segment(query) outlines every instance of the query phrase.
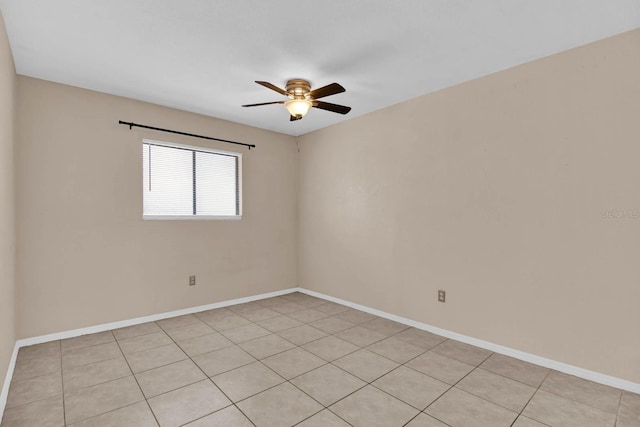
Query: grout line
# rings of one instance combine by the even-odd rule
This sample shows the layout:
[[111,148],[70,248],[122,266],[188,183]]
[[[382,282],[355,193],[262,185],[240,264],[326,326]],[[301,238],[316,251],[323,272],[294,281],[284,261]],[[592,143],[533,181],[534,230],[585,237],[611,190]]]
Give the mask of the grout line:
[[[217,412],[230,406],[234,406],[245,418],[255,426],[255,423],[245,414],[244,413],[228,395],[219,387],[218,386],[208,374],[182,349],[177,341],[167,334],[169,337],[173,342],[187,357],[191,362],[192,363],[202,372],[206,379],[212,383],[214,387],[220,391],[231,404],[223,408],[221,408],[208,414],[207,414],[199,418],[203,418]],[[164,394],[172,392],[181,388],[183,388],[191,385],[196,383],[192,383],[182,387],[162,393],[161,395]],[[191,420],[187,422],[189,423],[194,421],[196,420]],[[207,324],[207,325],[215,330],[212,326]],[[233,345],[237,346],[237,344],[233,343]],[[247,366],[248,364],[240,366]],[[223,347],[226,348],[232,347],[230,346],[228,347]],[[158,326],[162,328],[162,326],[158,325]],[[220,332],[216,330],[219,334]],[[227,372],[231,371],[230,369],[229,371],[225,371]],[[228,341],[232,342],[231,340]],[[203,353],[206,354],[208,353]]]
[[618,408],[616,412],[616,426],[617,426],[620,416],[620,412],[622,403],[622,399],[624,394],[624,391],[621,391],[620,393],[618,405]]
[[[139,388],[141,394],[150,411],[156,422],[159,427],[160,423],[156,415],[152,409],[145,394],[140,385],[138,380],[131,367],[128,360],[121,347],[120,348],[120,344],[116,338],[116,342],[120,351],[122,356],[127,364],[132,376],[136,382]],[[117,408],[120,409],[122,408]]]
[[[523,413],[540,389],[545,380],[546,380],[552,371],[551,369],[550,369],[545,376],[527,402],[523,407],[522,409],[512,424],[513,426],[520,416],[527,417],[523,415]],[[534,421],[540,422],[542,424],[547,425],[547,424],[540,421],[534,419]]]
[[60,346],[60,380],[62,383],[62,422],[64,422],[65,427],[67,424],[67,408],[65,403],[64,392],[64,369],[62,369],[62,341],[58,341],[58,345]]
[[[326,335],[302,344],[298,344],[291,341],[281,336],[277,332],[269,331],[272,334],[277,336],[294,345],[294,347],[290,348],[274,354],[268,356],[261,359],[256,359],[258,363],[260,363],[268,369],[273,372],[284,380],[284,382],[278,384],[267,388],[263,390],[245,398],[237,402],[238,403],[249,399],[259,394],[263,393],[267,391],[283,384],[288,383],[295,388],[311,399],[319,404],[322,408],[319,412],[314,413],[297,423],[295,424],[297,425],[314,416],[326,409],[333,413],[330,409],[321,402],[316,399],[303,390],[298,387],[292,380],[320,368],[325,366],[331,364],[331,363],[323,359],[311,352],[303,348],[303,344],[304,345],[323,339],[331,335],[323,331],[320,331],[326,334]],[[264,360],[269,358],[286,352],[297,348],[304,351],[305,351],[324,362],[323,364],[314,368],[309,371],[304,372],[289,379],[284,377],[272,368],[265,363]],[[304,322],[303,322],[288,315],[296,312],[291,312],[287,314],[280,313],[279,312],[280,316],[284,316],[297,321],[301,323],[301,325],[298,325],[278,331],[281,332],[303,326],[308,326],[313,327]],[[239,345],[246,342],[250,342],[261,338],[263,337],[259,337],[254,339],[246,341],[242,343],[234,344],[243,350],[245,350]],[[258,326],[260,326],[254,321],[251,322]],[[340,416],[334,413],[338,418],[342,419]],[[306,308],[298,311],[302,311],[309,308]],[[352,425],[348,421],[347,424]],[[240,367],[234,369],[240,369]],[[252,354],[251,356],[255,358]],[[243,413],[245,416],[247,415]]]

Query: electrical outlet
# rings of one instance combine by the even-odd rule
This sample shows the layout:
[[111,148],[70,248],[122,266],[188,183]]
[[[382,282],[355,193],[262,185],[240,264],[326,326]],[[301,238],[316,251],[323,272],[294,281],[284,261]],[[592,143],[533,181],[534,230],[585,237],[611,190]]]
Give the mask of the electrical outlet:
[[190,277],[189,275],[189,286],[195,286],[196,284],[196,277],[195,275],[191,275]]
[[438,301],[444,303],[445,303],[446,297],[446,292],[443,290],[438,290]]

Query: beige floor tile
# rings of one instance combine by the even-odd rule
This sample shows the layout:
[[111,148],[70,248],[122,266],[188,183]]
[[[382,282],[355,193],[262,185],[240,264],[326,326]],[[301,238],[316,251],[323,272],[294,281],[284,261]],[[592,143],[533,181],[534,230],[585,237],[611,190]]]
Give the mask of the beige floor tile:
[[432,349],[431,351],[474,366],[478,366],[488,358],[492,353],[491,351],[487,350],[454,340],[447,340]]
[[540,387],[541,389],[576,401],[615,414],[617,413],[621,397],[621,390],[599,384],[580,378],[555,371],[551,371]]
[[291,380],[293,384],[325,406],[329,406],[348,395],[365,386],[365,382],[350,374],[332,365],[327,364]]
[[312,416],[301,423],[296,425],[296,427],[350,427],[348,423],[343,420],[333,413],[326,409]]
[[280,315],[280,316],[261,321],[257,321],[256,323],[261,326],[273,332],[277,332],[299,326],[303,325],[303,323],[289,317]]
[[399,366],[397,363],[371,352],[367,350],[362,349],[358,351],[331,362],[335,365],[341,368],[367,382],[370,382],[382,376]]
[[219,333],[215,332],[215,333],[194,338],[178,343],[184,352],[191,357],[193,357],[210,352],[234,345],[231,341]]
[[9,408],[24,405],[39,400],[59,395],[62,395],[62,377],[59,371],[54,373],[40,376],[12,383],[10,387],[5,408]]
[[390,336],[398,333],[409,328],[409,326],[390,320],[382,318],[377,318],[370,321],[361,324],[361,326],[370,329],[388,336]]
[[243,313],[242,316],[249,320],[253,322],[261,321],[275,317],[281,316],[281,314],[277,312],[264,307],[260,307],[260,308],[248,313]]
[[131,376],[109,382],[66,393],[64,398],[66,419],[67,424],[72,424],[143,400],[144,398],[133,376]]
[[408,427],[448,427],[447,425],[432,417],[423,413],[421,413],[405,426]]
[[293,343],[297,345],[302,345],[307,343],[321,338],[327,336],[325,332],[307,325],[303,325],[278,332],[278,335]]
[[64,352],[96,345],[103,344],[116,341],[112,331],[105,331],[99,333],[89,334],[67,339],[61,340],[61,348],[62,352]]
[[550,370],[546,368],[528,363],[514,358],[496,353],[494,353],[479,366],[487,370],[529,385],[535,387],[539,387],[549,372]]
[[458,389],[452,388],[427,408],[425,412],[430,415],[447,424],[458,427],[510,427],[518,415],[518,414]]
[[373,385],[377,387],[419,410],[423,410],[451,387],[449,385],[409,368],[401,366],[375,381]]
[[623,418],[627,421],[634,421],[640,426],[640,394],[630,393],[632,392],[623,391],[622,393],[620,405],[619,410],[619,416]]
[[306,307],[302,305],[292,302],[285,302],[285,303],[274,305],[268,308],[282,314],[287,315],[299,311],[306,309]]
[[165,331],[172,329],[196,325],[202,322],[195,316],[190,314],[170,318],[157,321],[156,323]]
[[2,427],[62,427],[65,425],[63,404],[63,397],[60,395],[18,407],[5,409],[2,421]]
[[304,323],[308,323],[329,317],[329,315],[321,311],[316,310],[312,308],[307,309],[291,313],[288,316],[300,321]]
[[316,368],[326,363],[325,361],[312,354],[300,348],[295,348],[269,357],[262,360],[265,364],[282,376],[287,379],[290,379]]
[[546,425],[534,420],[528,418],[521,415],[522,416],[519,416],[515,422],[512,427],[548,427]]
[[71,425],[68,427],[120,427],[124,426],[147,427],[157,427],[158,425],[147,403],[143,401],[89,419]]
[[64,386],[64,391],[68,392],[125,377],[133,375],[123,356],[77,367],[72,369],[68,369],[63,372]]
[[232,311],[237,314],[242,314],[242,315],[258,311],[265,307],[257,301],[252,301],[250,302],[243,303],[232,305],[227,307],[228,310]]
[[16,361],[12,381],[14,382],[56,372],[61,370],[61,354],[54,354],[46,356],[29,358],[23,358]]
[[186,340],[204,335],[210,334],[216,332],[213,328],[209,326],[202,322],[195,324],[167,330],[166,333],[174,340],[178,342]]
[[432,377],[452,385],[456,383],[475,368],[475,367],[439,354],[428,351],[427,352],[410,361],[406,365],[409,367],[417,370]]
[[263,336],[271,334],[271,332],[264,328],[252,323],[248,325],[237,327],[238,328],[227,329],[221,332],[224,336],[236,344],[248,341]]
[[121,357],[122,353],[117,343],[115,341],[110,343],[102,344],[63,352],[62,357],[62,368],[65,370],[105,360]]
[[372,386],[368,386],[359,390],[333,405],[330,409],[353,426],[356,427],[390,427],[403,426],[420,412],[416,409]]
[[214,309],[201,312],[195,313],[194,314],[197,318],[206,323],[212,321],[217,320],[230,315],[234,315],[234,313],[226,308],[217,308],[219,309]]
[[285,296],[288,300],[297,303],[306,307],[314,307],[326,303],[326,300],[319,298],[313,297],[313,296],[300,293],[290,294],[293,296]]
[[245,342],[239,345],[242,348],[256,358],[261,359],[274,355],[295,347],[295,345],[275,334],[272,334],[249,341]]
[[308,323],[311,326],[327,333],[335,333],[347,329],[349,329],[357,325],[342,319],[335,317],[325,317],[325,318]]
[[130,338],[123,339],[119,341],[120,348],[125,355],[166,345],[173,343],[173,340],[163,331],[142,335]]
[[121,340],[129,338],[133,338],[139,336],[162,331],[160,328],[155,322],[148,322],[150,323],[145,323],[131,326],[114,330],[113,333],[117,340]]
[[200,381],[206,378],[204,374],[196,364],[189,359],[178,362],[150,370],[135,375],[144,394],[148,398]]
[[265,308],[262,305],[255,301],[251,302],[233,305],[226,308],[231,311],[237,314],[245,314],[249,313],[254,312],[263,308]]
[[[343,427],[347,426],[466,427],[551,427],[640,427],[640,395],[622,391],[497,354],[392,321],[300,293],[163,320],[164,331],[154,322],[20,348],[1,427],[63,427],[66,402],[67,425],[77,427],[157,426],[156,415],[162,426],[262,426]],[[151,412],[140,387],[148,394],[156,412]],[[331,411],[340,410],[346,420]],[[216,332],[214,324],[224,333]]]
[[203,417],[230,405],[231,403],[224,395],[211,381],[207,379],[153,398],[148,401],[161,426],[162,427],[176,427]]
[[204,372],[210,377],[214,376],[219,374],[256,361],[252,356],[240,348],[234,345],[235,346],[228,347],[208,353],[194,357],[193,359]]
[[329,362],[361,349],[359,347],[349,342],[333,336],[327,336],[327,337],[308,343],[302,346],[304,349]]
[[338,337],[361,347],[365,347],[374,343],[382,340],[388,337],[386,335],[370,329],[365,328],[361,326],[357,326],[352,328],[341,331],[335,334]]
[[17,359],[22,360],[37,358],[42,357],[60,357],[61,349],[60,340],[53,341],[39,344],[37,344],[20,348]]
[[130,354],[126,356],[126,358],[130,366],[133,373],[138,373],[187,359],[187,355],[175,344],[169,344],[169,345],[158,347],[143,351]]
[[253,427],[253,424],[234,406],[229,406],[216,412],[185,425],[185,427]]
[[240,409],[257,427],[285,427],[292,426],[307,418],[323,409],[321,405],[299,390],[289,383],[284,383],[256,395],[237,404]]
[[333,316],[344,312],[350,310],[350,307],[335,303],[331,302],[325,302],[322,304],[320,304],[314,307],[315,309],[326,313]]
[[361,311],[349,308],[349,309],[342,312],[336,315],[336,317],[343,319],[355,324],[359,324],[367,322],[375,319],[378,317],[371,314]]
[[295,292],[291,292],[281,295],[281,298],[286,301],[291,302],[295,302],[301,299],[307,295],[297,291]]
[[216,385],[224,392],[226,396],[234,402],[237,402],[286,381],[283,378],[259,362],[255,362],[250,364],[224,373],[211,378]]
[[446,340],[444,337],[425,331],[414,328],[409,328],[393,336],[394,337],[424,350],[429,350]]
[[410,360],[423,353],[424,350],[411,344],[405,342],[393,336],[391,337],[377,342],[367,347],[367,349],[402,364]]
[[250,325],[252,322],[245,318],[237,314],[234,313],[227,316],[222,317],[205,321],[208,325],[219,331],[223,331],[229,329],[236,328],[242,326]]
[[319,298],[311,297],[311,299],[309,299],[302,301],[297,301],[298,304],[303,305],[306,307],[311,308],[315,308],[321,305],[324,305],[327,301],[324,300]]
[[268,307],[281,304],[288,302],[289,301],[281,296],[277,297],[267,298],[257,301],[256,302],[263,306]]
[[498,405],[516,412],[521,412],[537,389],[521,383],[482,369],[478,368],[461,380],[456,387],[474,395],[480,397]]
[[575,427],[614,427],[616,420],[616,416],[595,408],[539,389],[522,413],[525,417],[530,418],[550,426]]

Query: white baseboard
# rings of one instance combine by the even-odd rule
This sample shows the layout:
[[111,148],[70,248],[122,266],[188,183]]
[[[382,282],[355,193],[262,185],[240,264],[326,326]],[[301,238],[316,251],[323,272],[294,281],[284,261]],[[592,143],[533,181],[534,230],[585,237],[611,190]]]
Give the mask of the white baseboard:
[[220,308],[259,300],[283,295],[299,291],[299,288],[290,288],[288,289],[246,297],[184,309],[152,315],[121,321],[98,325],[67,331],[18,340],[17,344],[22,347],[62,339],[66,339],[88,334],[96,333],[159,320]]
[[365,306],[299,287],[299,292],[312,296],[337,303],[381,317],[436,334],[441,336],[459,341],[511,357],[578,377],[598,383],[640,394],[640,384],[557,361],[496,344],[471,337],[447,330],[398,316]]
[[0,395],[0,420],[2,420],[12,376],[14,372],[18,351],[22,347],[63,339],[71,338],[83,335],[101,332],[174,317],[245,303],[283,295],[299,291],[299,288],[290,288],[283,290],[277,291],[210,304],[153,315],[82,328],[56,333],[18,340],[16,341],[3,386]]
[[2,389],[0,392],[0,423],[2,420],[5,406],[7,401],[9,389],[14,370],[18,352],[19,346],[17,342],[16,342],[9,364]]

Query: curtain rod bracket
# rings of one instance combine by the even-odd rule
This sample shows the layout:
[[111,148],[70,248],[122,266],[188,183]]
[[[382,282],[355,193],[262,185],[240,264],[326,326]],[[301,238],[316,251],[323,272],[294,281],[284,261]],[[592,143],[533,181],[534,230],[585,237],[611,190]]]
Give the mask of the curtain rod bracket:
[[119,124],[125,125],[129,126],[130,131],[134,127],[136,127],[153,130],[170,133],[198,138],[222,142],[232,144],[245,146],[249,149],[257,147],[253,144],[250,144],[217,138],[195,134],[167,129],[150,126],[147,125],[137,124],[133,122],[126,122],[119,119]]

